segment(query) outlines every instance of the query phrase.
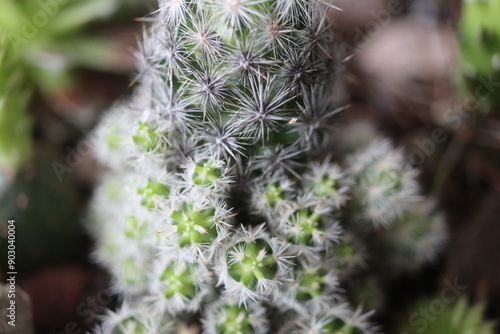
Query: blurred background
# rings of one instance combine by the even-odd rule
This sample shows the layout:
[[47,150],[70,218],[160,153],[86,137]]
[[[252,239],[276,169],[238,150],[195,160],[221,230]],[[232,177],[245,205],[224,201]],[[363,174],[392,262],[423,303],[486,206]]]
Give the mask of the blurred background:
[[[449,229],[449,241],[438,260],[419,271],[385,280],[386,306],[375,317],[386,333],[399,333],[400,325],[408,322],[415,303],[422,298],[436,296],[453,282],[470,301],[483,303],[486,319],[500,320],[500,113],[500,23],[496,17],[500,11],[500,0],[479,1],[401,0],[336,0],[334,4],[344,10],[331,12],[342,62],[346,63],[342,74],[345,85],[339,93],[350,96],[350,108],[339,116],[339,122],[356,119],[369,120],[407,152],[407,160],[420,169],[420,180],[427,194],[437,198],[446,217]],[[109,275],[91,261],[92,240],[85,232],[86,207],[100,175],[87,136],[109,105],[132,94],[134,74],[134,54],[145,20],[136,19],[154,11],[156,2],[149,0],[1,0],[0,5],[0,249],[0,277],[4,283],[7,270],[6,241],[8,219],[16,219],[16,254],[17,284],[31,301],[34,333],[82,333],[90,331],[99,314],[117,301],[108,289]]]

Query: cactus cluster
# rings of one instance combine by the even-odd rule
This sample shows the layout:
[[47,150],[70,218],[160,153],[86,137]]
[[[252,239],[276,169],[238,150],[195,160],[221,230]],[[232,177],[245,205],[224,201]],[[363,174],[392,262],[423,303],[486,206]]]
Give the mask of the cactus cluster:
[[[106,114],[93,135],[96,157],[108,168],[94,197],[89,226],[97,241],[95,256],[113,275],[113,287],[125,297],[122,307],[109,313],[97,331],[105,333],[175,333],[181,322],[200,324],[205,333],[373,333],[376,329],[369,320],[369,314],[345,288],[352,277],[371,277],[375,282],[387,269],[414,268],[433,258],[445,235],[441,215],[431,213],[431,203],[420,195],[414,172],[402,151],[394,148],[388,141],[375,136],[362,143],[337,138],[339,133],[354,134],[355,130],[335,130],[335,115],[345,109],[345,101],[339,97],[342,56],[338,51],[330,13],[337,9],[331,3],[315,0],[161,0],[137,52],[139,72],[135,94],[129,101],[120,103]],[[370,272],[371,266],[379,268],[378,274]]]

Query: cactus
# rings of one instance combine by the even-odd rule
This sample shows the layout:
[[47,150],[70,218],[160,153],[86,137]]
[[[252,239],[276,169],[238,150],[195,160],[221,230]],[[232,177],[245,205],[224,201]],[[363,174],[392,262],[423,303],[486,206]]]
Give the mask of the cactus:
[[[411,270],[432,259],[443,243],[444,227],[440,214],[430,214],[431,202],[420,195],[415,173],[402,152],[384,139],[373,137],[353,148],[351,143],[336,139],[335,116],[346,108],[341,92],[342,55],[338,51],[330,15],[336,9],[331,3],[313,0],[248,0],[164,1],[152,17],[138,50],[139,84],[130,101],[118,103],[105,115],[93,136],[96,157],[108,168],[94,197],[88,225],[98,244],[93,256],[113,274],[113,287],[125,297],[121,309],[109,313],[97,331],[105,333],[174,333],[182,322],[201,324],[205,333],[371,333],[377,331],[369,319],[371,312],[353,303],[343,286],[354,275],[367,275],[377,282],[388,267],[395,272],[402,263]],[[385,251],[380,271],[369,271],[379,259],[374,254],[381,246]],[[400,254],[390,254],[392,249],[403,250]],[[383,236],[380,242],[371,238]]]

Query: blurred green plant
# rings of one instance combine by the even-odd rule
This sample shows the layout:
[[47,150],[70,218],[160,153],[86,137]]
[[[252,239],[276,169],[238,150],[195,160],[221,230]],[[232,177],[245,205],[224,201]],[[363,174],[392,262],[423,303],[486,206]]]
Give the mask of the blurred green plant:
[[[4,232],[7,228],[7,221],[15,218],[16,240],[16,270],[23,274],[39,268],[44,265],[56,263],[73,259],[78,256],[83,256],[84,248],[86,240],[83,232],[78,223],[78,212],[80,203],[78,196],[78,186],[73,177],[65,177],[61,182],[53,171],[50,164],[53,160],[62,159],[60,155],[53,151],[50,146],[38,146],[33,152],[33,156],[27,164],[18,170],[15,176],[0,196],[0,253],[7,254],[7,236]],[[0,273],[7,270],[7,256],[0,260]]]
[[106,71],[117,71],[116,58],[116,44],[104,37],[99,37],[83,32],[90,23],[106,19],[126,10],[136,11],[137,3],[127,0],[19,0],[1,0],[0,5],[0,190],[5,187],[17,169],[30,159],[32,131],[33,126],[28,111],[31,92],[38,91],[47,97],[51,96],[67,88],[74,80],[73,69],[78,68],[88,68]]
[[[140,1],[122,0],[0,0],[0,232],[0,243],[3,244],[3,222],[15,218],[19,236],[17,254],[20,264],[17,269],[25,272],[45,263],[66,260],[74,255],[81,243],[82,237],[78,228],[78,189],[72,177],[59,181],[49,163],[65,158],[56,154],[57,149],[34,141],[34,121],[30,104],[32,93],[40,93],[49,103],[54,101],[54,97],[65,93],[76,81],[75,70],[83,68],[109,72],[124,71],[117,61],[117,42],[108,37],[97,36],[103,30],[99,22],[108,27],[122,16],[130,20],[131,15],[140,15],[143,9],[136,6]],[[5,266],[1,259],[0,269]]]
[[22,62],[27,75],[27,79],[43,92],[49,92],[59,89],[70,81],[70,69],[79,66],[108,70],[113,69],[113,44],[106,38],[85,35],[83,27],[87,27],[89,23],[108,18],[118,10],[124,1],[120,0],[50,0],[46,1],[34,0],[15,1],[11,0],[3,0],[0,4],[0,33],[4,34],[10,46],[10,52],[16,54]]
[[[438,310],[435,306],[436,312],[432,312],[431,305],[438,299],[424,300],[417,303],[413,309],[415,311],[410,317],[409,323],[403,326],[401,334],[416,334],[420,333],[433,334],[453,333],[454,334],[494,334],[494,322],[483,320],[484,308],[484,304],[478,303],[473,305],[469,304],[467,297],[462,297],[449,304],[442,303]],[[429,311],[424,315],[422,310]]]
[[30,154],[31,140],[31,122],[26,110],[27,101],[30,94],[30,89],[24,86],[25,77],[18,58],[12,51],[5,35],[0,35],[0,192],[9,177],[9,180],[17,168],[28,160]]
[[498,24],[498,13],[500,13],[500,0],[473,0],[471,1],[463,1],[462,8],[462,16],[459,23],[460,45],[462,60],[462,70],[465,75],[465,80],[470,91],[479,99],[479,111],[486,112],[500,108],[500,94],[494,90],[498,89],[500,78],[500,24]]
[[[500,129],[498,118],[500,107],[500,25],[497,18],[500,11],[500,0],[463,0],[462,4],[461,15],[457,24],[457,31],[460,60],[454,74],[454,86],[460,105],[453,105],[436,119],[439,125],[447,132],[445,137],[450,139],[444,141],[442,145],[436,145],[442,156],[438,166],[431,168],[436,170],[434,184],[435,192],[439,192],[452,175],[461,175],[465,180],[474,178],[486,182],[495,187],[498,182],[497,172],[493,173],[487,172],[497,170],[500,166],[499,152],[500,144],[498,133]],[[467,189],[470,194],[474,191]],[[474,182],[479,186],[480,182]]]

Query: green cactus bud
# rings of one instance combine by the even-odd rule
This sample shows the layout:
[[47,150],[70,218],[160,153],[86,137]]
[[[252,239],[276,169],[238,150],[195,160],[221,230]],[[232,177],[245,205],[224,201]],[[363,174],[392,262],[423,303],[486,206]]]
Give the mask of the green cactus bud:
[[125,222],[126,226],[124,232],[126,237],[134,239],[140,239],[143,237],[147,230],[145,226],[141,223],[140,222],[138,218],[133,216],[129,216],[125,218]]
[[196,290],[197,288],[193,281],[192,273],[189,267],[178,267],[175,263],[171,263],[163,272],[161,276],[161,280],[165,282],[164,294],[167,298],[171,298],[176,294],[181,294],[187,298],[191,299],[195,296],[197,292]]
[[202,321],[204,329],[207,334],[228,334],[249,333],[262,334],[267,332],[268,326],[265,316],[265,308],[254,302],[249,302],[244,306],[238,304],[237,300],[233,298],[221,298],[220,300],[208,306]]
[[221,170],[214,165],[214,161],[208,161],[200,165],[196,165],[194,169],[193,182],[197,185],[202,186],[206,186],[211,185],[218,181],[222,175]]
[[267,186],[264,193],[265,198],[270,207],[276,207],[276,205],[284,200],[284,189],[281,187],[277,186],[274,182],[270,182]]
[[137,190],[137,193],[144,197],[141,203],[147,207],[151,208],[155,207],[155,200],[157,196],[168,197],[170,193],[169,187],[163,184],[149,180],[146,186]]
[[269,244],[263,240],[256,240],[253,242],[248,243],[244,242],[239,243],[232,247],[227,256],[227,261],[229,265],[228,273],[235,280],[245,285],[250,289],[255,289],[259,280],[263,279],[273,279],[277,272],[277,260],[273,257],[273,252]]
[[151,311],[148,304],[131,303],[127,299],[117,312],[109,312],[105,322],[101,326],[96,329],[95,333],[100,334],[110,333],[115,334],[143,334],[154,333],[171,334],[176,333],[174,324],[172,320],[168,315],[157,310]]
[[180,234],[179,241],[181,247],[195,243],[210,243],[214,241],[217,236],[216,226],[214,220],[214,209],[208,209],[199,211],[194,209],[191,205],[184,205],[180,211],[173,211],[171,217],[173,220],[173,225],[176,226],[176,231]]
[[[156,132],[158,131],[149,126],[148,122],[139,122],[137,129],[137,134],[132,136],[134,142],[142,147],[147,151],[156,151],[160,149],[161,141],[161,135]],[[114,138],[112,144],[116,142],[116,138]]]

